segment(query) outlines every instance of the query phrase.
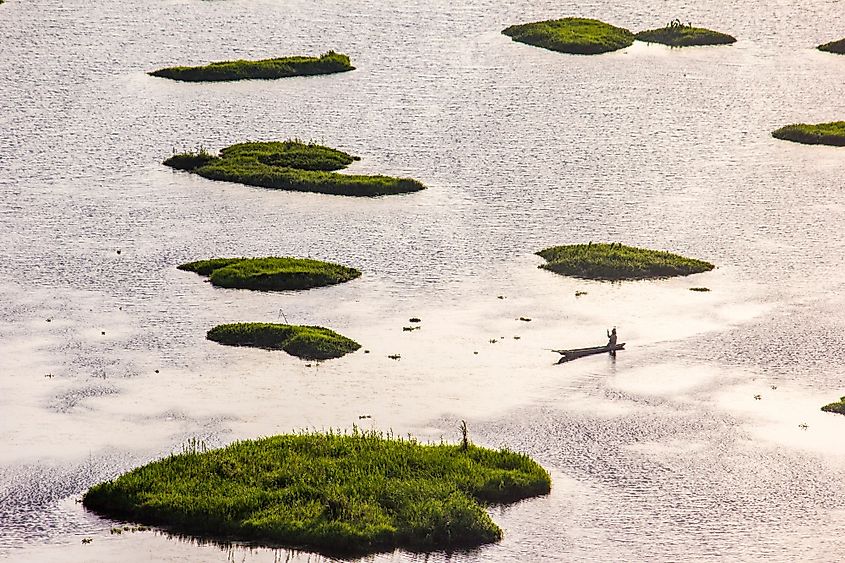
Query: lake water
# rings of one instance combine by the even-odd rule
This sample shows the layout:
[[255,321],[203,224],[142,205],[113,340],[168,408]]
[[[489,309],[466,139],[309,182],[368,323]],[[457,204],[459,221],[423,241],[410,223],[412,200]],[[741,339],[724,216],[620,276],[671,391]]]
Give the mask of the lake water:
[[[550,470],[554,489],[549,496],[491,510],[505,540],[467,554],[416,556],[398,551],[368,561],[717,560],[830,561],[845,547],[843,418],[818,410],[845,393],[843,259],[845,149],[801,146],[772,139],[768,132],[786,123],[841,120],[845,60],[812,47],[842,36],[842,1],[587,2],[391,1],[9,0],[0,7],[0,458],[0,557],[16,561],[321,561],[309,553],[206,545],[153,532],[109,534],[114,523],[89,514],[76,502],[89,486],[176,450],[195,437],[210,446],[301,429],[351,428],[352,424],[430,439],[458,439],[458,421],[466,418],[474,443],[525,451]],[[349,170],[415,177],[430,189],[405,196],[365,199],[282,192],[209,181],[160,166],[174,150],[294,137],[322,142],[363,157]],[[636,30],[663,25],[675,17],[738,36],[731,47],[674,50],[645,43],[598,57],[569,56],[515,43],[498,32],[511,23],[573,15],[593,17]],[[541,247],[588,241],[612,241],[669,250],[717,263],[718,270],[684,279],[610,285],[569,279],[537,269]],[[232,255],[297,255],[348,263],[365,273],[352,283],[301,293],[270,294],[216,289],[174,266],[189,260]],[[371,350],[314,366],[280,353],[223,347],[204,340],[205,330],[222,322],[279,320],[332,327]],[[144,72],[164,66],[328,51],[349,53],[357,71],[326,77],[200,85],[154,79]],[[549,348],[598,345],[613,324],[629,348],[614,360],[599,355],[558,367]],[[401,331],[414,315],[423,319],[420,331]]]

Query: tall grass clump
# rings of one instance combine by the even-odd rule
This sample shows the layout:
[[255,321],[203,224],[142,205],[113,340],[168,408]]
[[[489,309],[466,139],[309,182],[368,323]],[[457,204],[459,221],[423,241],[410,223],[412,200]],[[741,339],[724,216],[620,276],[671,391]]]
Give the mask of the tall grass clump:
[[629,30],[613,26],[595,19],[575,18],[570,17],[561,19],[514,25],[506,28],[501,32],[516,41],[560,52],[575,54],[598,54],[618,50],[633,44],[634,36]]
[[823,44],[818,46],[817,49],[826,52],[837,54],[845,54],[845,38],[843,39]]
[[271,350],[282,350],[293,356],[309,360],[324,360],[342,357],[361,348],[358,343],[331,330],[316,326],[304,326],[268,323],[236,323],[216,326],[207,332],[207,339],[226,345],[255,347]]
[[580,278],[611,281],[649,279],[680,276],[712,270],[714,265],[700,260],[688,258],[672,253],[626,246],[616,243],[591,243],[585,244],[558,246],[542,250],[536,253],[548,261],[540,267],[556,273]]
[[177,269],[194,272],[204,276],[208,276],[212,284],[219,287],[271,291],[300,290],[337,284],[352,280],[362,275],[359,270],[338,264],[310,259],[287,257],[267,257],[263,258],[217,258],[182,264]]
[[822,411],[841,414],[845,415],[845,397],[842,397],[839,401],[826,405],[821,408]]
[[636,40],[654,43],[659,43],[675,47],[715,45],[722,45],[735,43],[737,39],[730,35],[708,29],[695,27],[690,24],[683,24],[679,19],[675,19],[664,27],[640,32],[635,35]]
[[804,144],[839,146],[845,146],[845,121],[816,124],[791,124],[776,130],[772,132],[772,136],[778,139],[787,140]]
[[480,545],[501,540],[502,532],[483,508],[488,505],[510,503],[550,492],[550,475],[528,456],[508,451],[447,444],[431,445],[355,429],[352,434],[306,433],[237,442],[223,449],[204,452],[190,451],[147,464],[113,480],[91,487],[83,497],[83,506],[104,516],[165,527],[178,533],[223,539],[237,539],[268,545],[284,545],[337,555],[360,555],[402,548],[415,551],[449,550]]
[[336,173],[359,158],[338,150],[312,143],[291,140],[280,142],[252,142],[238,144],[222,149],[219,156],[208,159],[196,153],[177,154],[164,161],[165,165],[192,172],[211,180],[227,181],[267,188],[353,196],[376,196],[411,192],[425,189],[421,183],[412,179],[373,175],[349,175]]
[[250,61],[242,60],[214,62],[204,66],[188,67],[182,66],[160,69],[147,73],[153,76],[167,78],[175,80],[196,82],[201,81],[232,81],[248,79],[273,79],[297,76],[306,76],[336,73],[354,70],[347,55],[330,51],[318,57],[297,56]]

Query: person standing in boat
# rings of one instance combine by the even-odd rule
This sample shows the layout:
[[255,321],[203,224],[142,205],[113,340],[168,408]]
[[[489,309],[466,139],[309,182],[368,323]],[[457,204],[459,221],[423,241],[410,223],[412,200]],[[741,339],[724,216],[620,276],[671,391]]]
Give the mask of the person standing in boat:
[[607,335],[609,339],[607,346],[609,350],[611,356],[616,356],[617,336],[617,332],[615,326],[611,331],[607,331]]

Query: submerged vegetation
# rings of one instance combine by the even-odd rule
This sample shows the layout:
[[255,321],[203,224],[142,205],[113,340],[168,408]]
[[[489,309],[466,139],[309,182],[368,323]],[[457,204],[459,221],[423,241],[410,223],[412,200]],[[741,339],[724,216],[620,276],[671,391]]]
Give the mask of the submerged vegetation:
[[635,35],[636,40],[654,43],[659,43],[676,47],[732,44],[737,40],[732,36],[708,29],[693,27],[691,23],[686,25],[676,18],[664,27],[640,32]]
[[208,331],[207,338],[224,345],[254,347],[272,350],[282,350],[293,356],[309,360],[323,360],[341,357],[360,348],[359,344],[354,341],[326,328],[315,326],[303,326],[268,323],[238,323],[219,325]]
[[705,261],[688,258],[672,253],[626,246],[616,243],[585,244],[558,246],[542,250],[536,253],[548,261],[540,267],[562,275],[599,280],[636,280],[680,276],[712,270],[715,266]]
[[187,263],[176,267],[181,270],[194,272],[200,275],[209,276],[212,285],[227,288],[235,288],[274,291],[308,289],[342,283],[357,278],[362,274],[359,270],[338,264],[310,259],[287,257],[268,257],[264,258],[218,258]]
[[564,18],[509,26],[501,32],[516,41],[560,52],[575,54],[596,54],[614,51],[629,46],[633,43],[634,36],[629,30],[613,26],[595,19],[575,18]]
[[845,38],[843,39],[823,44],[817,47],[819,50],[836,54],[845,54]]
[[841,414],[845,415],[845,397],[842,397],[839,401],[826,405],[821,408],[822,411]]
[[203,149],[174,155],[163,163],[178,170],[186,170],[212,180],[227,181],[268,188],[339,195],[360,196],[376,196],[411,192],[425,189],[421,183],[412,179],[383,176],[338,174],[334,171],[344,168],[359,158],[338,150],[311,143],[290,140],[281,142],[252,142],[238,144],[222,149],[219,157],[211,155]]
[[336,554],[365,554],[401,548],[417,551],[445,550],[475,546],[500,540],[503,535],[482,505],[512,502],[550,492],[550,475],[529,457],[505,450],[496,451],[477,447],[464,440],[460,445],[428,445],[356,429],[350,436],[331,433],[305,433],[238,442],[223,449],[208,451],[191,450],[151,463],[88,490],[83,499],[84,507],[106,516],[142,523],[166,526],[176,532],[210,537],[235,538],[269,544],[280,544]]
[[336,73],[354,70],[347,55],[330,51],[318,57],[298,56],[251,61],[243,60],[214,62],[204,66],[188,67],[183,66],[166,68],[150,72],[151,76],[160,77],[183,81],[231,81],[247,79],[272,79],[296,76],[306,76]]
[[845,121],[817,124],[791,124],[776,130],[772,132],[772,136],[779,139],[792,141],[804,144],[818,144],[834,146],[845,146]]

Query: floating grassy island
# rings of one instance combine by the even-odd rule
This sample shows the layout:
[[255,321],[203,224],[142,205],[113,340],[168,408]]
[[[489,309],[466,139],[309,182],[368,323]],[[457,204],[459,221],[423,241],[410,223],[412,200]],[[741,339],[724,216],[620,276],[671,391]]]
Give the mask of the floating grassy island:
[[841,414],[845,415],[845,397],[841,397],[840,401],[836,402],[826,405],[821,408],[822,411]]
[[181,270],[194,272],[209,277],[212,284],[219,287],[249,289],[271,291],[300,290],[337,284],[352,280],[360,276],[361,272],[356,269],[332,263],[309,259],[286,257],[269,257],[265,258],[218,258],[187,263],[176,267]]
[[733,36],[707,29],[694,27],[690,24],[684,25],[677,18],[662,28],[639,32],[634,36],[638,40],[653,43],[659,43],[675,47],[718,45],[732,44],[737,41]]
[[188,67],[183,66],[166,68],[147,73],[153,76],[183,81],[231,81],[247,79],[272,79],[296,76],[306,76],[328,74],[354,70],[348,56],[330,51],[318,57],[298,56],[251,61],[243,60],[214,62],[204,66]]
[[573,54],[597,54],[614,51],[630,46],[633,42],[634,36],[629,30],[613,26],[595,19],[573,18],[566,18],[510,26],[501,32],[516,41],[556,51]]
[[358,343],[331,330],[321,327],[266,323],[238,323],[219,325],[208,331],[207,339],[229,346],[245,346],[273,350],[282,350],[293,356],[309,360],[324,360],[342,357],[361,348]]
[[794,124],[783,127],[772,132],[772,136],[779,139],[792,141],[804,144],[818,144],[834,146],[845,146],[845,121],[817,124]]
[[616,243],[570,245],[553,247],[536,252],[548,262],[540,267],[562,275],[588,279],[613,281],[622,280],[638,280],[681,276],[713,270],[714,265],[704,261],[688,258],[672,253],[626,246]]
[[821,45],[817,47],[819,50],[836,54],[845,54],[845,38],[840,40],[831,42]]
[[547,472],[527,456],[504,450],[495,451],[470,445],[430,445],[357,430],[351,435],[314,433],[277,436],[258,440],[237,442],[221,450],[184,453],[153,462],[110,481],[92,487],[83,497],[83,506],[104,516],[166,527],[174,532],[223,539],[233,538],[269,545],[282,545],[333,554],[366,554],[402,548],[417,551],[448,550],[499,541],[503,533],[482,507],[489,504],[509,503],[550,492],[550,478]]
[[267,188],[353,196],[376,196],[412,192],[425,189],[421,183],[412,179],[383,176],[339,174],[335,172],[360,159],[344,152],[315,144],[296,141],[277,142],[252,142],[238,144],[222,149],[219,156],[215,156],[202,149],[198,151],[175,154],[163,163],[175,169],[189,171],[211,180],[227,181]]

